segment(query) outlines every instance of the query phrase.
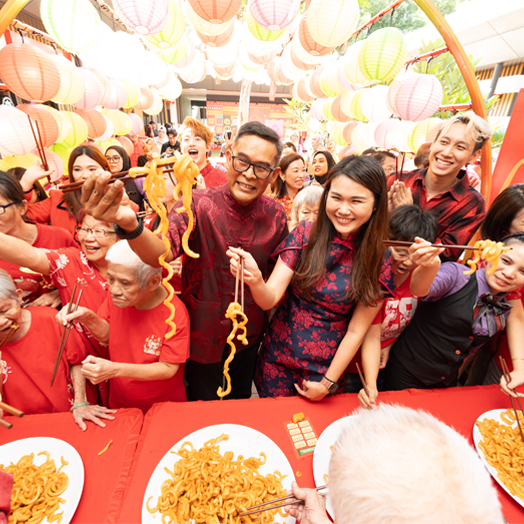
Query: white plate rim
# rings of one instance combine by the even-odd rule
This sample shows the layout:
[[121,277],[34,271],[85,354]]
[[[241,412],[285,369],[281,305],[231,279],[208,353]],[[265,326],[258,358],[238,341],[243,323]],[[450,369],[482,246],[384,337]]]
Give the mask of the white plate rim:
[[[262,442],[271,449],[257,447],[247,455],[245,451],[235,452],[235,457],[242,453],[247,458],[248,456],[257,457],[262,450],[267,456],[267,463],[260,467],[259,471],[264,474],[278,470],[287,477],[283,479],[282,484],[284,488],[291,489],[291,484],[295,477],[292,467],[283,451],[275,442],[262,432],[247,426],[235,424],[219,424],[201,428],[185,436],[176,443],[165,453],[156,466],[148,482],[143,498],[141,522],[145,524],[157,524],[161,522],[159,511],[153,514],[146,509],[147,500],[152,496],[159,496],[161,482],[169,478],[164,470],[166,466],[170,468],[181,458],[170,452],[178,450],[185,441],[190,441],[195,448],[201,447],[203,443],[224,433],[230,436],[230,440],[221,442],[221,452],[228,451],[228,445],[232,444],[236,438],[242,439],[242,433],[250,433],[252,437]],[[284,519],[278,515],[277,520],[286,524],[295,524],[295,519],[289,516]],[[277,467],[271,465],[272,461],[280,461]]]
[[[313,456],[313,470],[315,485],[317,487],[325,484],[324,475],[329,473],[329,460],[331,456],[331,452],[330,447],[335,443],[343,428],[353,419],[354,415],[347,415],[336,420],[326,427],[318,439]],[[322,491],[326,496],[326,508],[332,519],[336,519],[329,494],[329,489]]]
[[[11,462],[16,463],[22,456],[35,453],[34,462],[36,465],[45,460],[45,456],[37,456],[37,452],[44,451],[48,451],[55,462],[57,469],[61,466],[60,458],[62,457],[70,463],[62,469],[68,476],[69,480],[69,484],[66,490],[61,496],[66,502],[60,505],[58,512],[63,512],[62,524],[69,524],[74,516],[82,496],[85,477],[84,465],[81,457],[77,450],[69,443],[60,439],[49,437],[30,437],[13,441],[0,446],[0,464],[6,466]],[[9,458],[2,458],[7,453],[13,453]],[[45,524],[48,522],[46,517],[41,524]]]
[[[476,420],[473,427],[473,439],[476,450],[481,460],[486,468],[493,478],[508,494],[512,498],[521,506],[524,507],[524,500],[512,494],[502,481],[498,477],[497,470],[488,463],[483,452],[478,445],[482,438],[481,432],[477,426],[476,422],[481,421],[487,418],[494,419],[499,422],[506,424],[500,418],[500,414],[507,411],[507,409],[494,409],[481,414]],[[517,424],[516,421],[512,425],[513,428]]]

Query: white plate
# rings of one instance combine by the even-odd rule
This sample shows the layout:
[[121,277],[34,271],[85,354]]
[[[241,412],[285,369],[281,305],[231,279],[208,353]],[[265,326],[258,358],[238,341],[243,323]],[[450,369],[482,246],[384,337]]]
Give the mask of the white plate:
[[[61,456],[69,463],[62,469],[67,475],[69,479],[69,484],[66,490],[60,497],[67,501],[63,504],[60,504],[58,511],[59,513],[63,511],[63,517],[62,524],[69,524],[74,516],[82,494],[84,483],[84,468],[82,460],[78,452],[68,443],[58,439],[46,437],[35,437],[15,441],[4,445],[0,446],[0,464],[7,466],[11,463],[16,464],[20,458],[29,454],[34,453],[33,463],[38,466],[42,464],[46,459],[45,455],[36,456],[39,452],[46,451],[50,453],[51,459],[54,459],[57,470],[61,465]],[[46,517],[42,522],[45,524],[48,522]]]
[[[332,453],[332,447],[335,443],[343,429],[351,422],[352,417],[348,416],[337,420],[328,426],[322,433],[319,438],[315,447],[313,458],[313,470],[315,483],[316,487],[328,484],[323,477],[329,473],[329,465]],[[327,498],[326,503],[326,507],[331,518],[335,519],[334,511],[332,505],[329,495],[329,490],[324,490],[322,493],[326,494]]]
[[[204,443],[219,436],[223,433],[229,435],[229,439],[219,443],[220,454],[229,451],[235,452],[234,459],[239,455],[258,458],[260,453],[264,452],[267,456],[267,462],[259,468],[259,472],[264,475],[278,470],[286,477],[282,480],[282,484],[285,489],[291,489],[291,484],[295,477],[290,464],[283,452],[274,442],[265,435],[251,428],[241,425],[223,424],[203,428],[185,437],[178,442],[165,454],[156,467],[149,481],[144,497],[142,509],[142,523],[161,523],[161,514],[158,510],[154,515],[148,511],[146,506],[148,498],[153,497],[150,506],[154,507],[161,492],[161,484],[166,480],[171,478],[164,468],[172,470],[173,466],[181,457],[170,452],[178,450],[185,441],[190,441],[195,449],[202,447]],[[277,515],[276,522],[282,522],[288,524],[294,524],[296,520],[292,517],[283,518]]]
[[[477,452],[485,466],[491,475],[504,490],[519,504],[524,507],[524,501],[518,497],[513,495],[500,479],[498,477],[497,470],[488,463],[483,452],[479,446],[479,442],[482,441],[482,435],[475,422],[473,429],[473,439]],[[497,409],[486,412],[477,418],[477,421],[482,421],[485,419],[491,419],[503,424],[507,425],[500,417],[501,413],[505,412],[505,409]],[[516,421],[510,426],[514,427],[518,424]]]

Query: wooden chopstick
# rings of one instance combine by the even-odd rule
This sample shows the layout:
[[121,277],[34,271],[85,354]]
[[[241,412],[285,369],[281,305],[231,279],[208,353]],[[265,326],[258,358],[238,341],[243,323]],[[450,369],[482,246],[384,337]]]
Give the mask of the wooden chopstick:
[[1,426],[7,429],[11,429],[12,428],[12,424],[0,418],[0,426]]
[[[500,354],[499,358],[507,385],[511,382],[511,378],[507,364],[504,358]],[[523,442],[524,442],[524,433],[523,433],[519,418],[518,413],[515,406],[514,400],[512,396],[510,396],[512,407],[514,411],[515,416]],[[520,409],[521,413],[524,415],[520,401],[519,397],[517,395],[517,399]],[[516,394],[515,388],[509,390]]]
[[[296,499],[293,495],[288,495],[288,496],[276,499],[271,501],[246,508],[246,512],[239,513],[238,517],[244,516],[269,510],[271,510],[286,506],[287,505],[304,503],[304,501],[300,499]],[[321,485],[323,486],[316,487],[314,491],[320,491],[327,488],[327,485]],[[287,501],[284,503],[264,508],[262,507],[283,501]],[[263,508],[261,509],[254,509],[256,508]]]
[[[123,171],[112,175],[112,176],[108,183],[113,183],[117,180],[127,181],[132,180],[139,178],[143,178],[147,177],[149,173],[138,174],[134,177],[128,176],[129,171]],[[76,182],[65,184],[58,185],[58,189],[62,191],[63,193],[67,193],[81,189],[85,181]],[[174,169],[171,168],[162,170],[165,173],[173,173]]]
[[240,260],[241,264],[241,291],[241,311],[244,312],[244,257],[242,256]]
[[362,373],[358,362],[356,362],[356,364],[357,370],[363,386],[363,388],[368,398],[370,398],[370,393]]
[[3,402],[0,402],[0,409],[7,412],[11,415],[20,418],[24,416],[24,412],[21,411]]
[[[485,248],[482,248],[473,246],[465,245],[457,245],[435,244],[430,244],[431,247],[444,248],[449,249],[472,250],[481,250]],[[414,241],[405,241],[387,240],[383,240],[384,244],[389,247],[409,247],[415,243]]]
[[45,170],[46,171],[50,170],[45,156],[45,154],[38,124],[37,120],[35,122],[36,128],[37,126],[38,138],[35,132],[32,121],[29,115],[27,115],[32,133],[35,141],[36,147]]
[[[73,325],[71,321],[66,328],[64,327],[62,334],[53,372],[51,380],[51,387],[53,386],[56,375],[63,353],[70,331]],[[69,303],[68,308],[67,314],[70,314],[72,311],[72,304],[78,284],[78,281],[74,286],[72,295]],[[80,289],[76,300],[74,306],[76,312],[78,306],[83,290],[84,289]]]

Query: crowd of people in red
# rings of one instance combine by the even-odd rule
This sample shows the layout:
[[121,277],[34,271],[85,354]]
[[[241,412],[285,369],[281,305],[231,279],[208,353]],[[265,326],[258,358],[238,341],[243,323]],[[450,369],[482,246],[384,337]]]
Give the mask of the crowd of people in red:
[[[166,319],[169,314],[159,261],[165,245],[154,232],[160,219],[151,214],[141,180],[109,183],[112,174],[128,169],[133,164],[123,148],[112,146],[104,154],[92,144],[73,149],[67,170],[70,182],[84,181],[82,189],[66,194],[54,188],[43,201],[34,197],[35,183],[45,174],[39,166],[29,169],[19,177],[0,171],[0,340],[6,338],[1,357],[3,399],[27,413],[71,412],[83,431],[87,420],[102,426],[122,407],[138,407],[145,412],[157,401],[218,400],[232,323],[224,316],[235,295],[235,280],[242,257],[248,345],[239,345],[230,367],[232,390],[227,399],[250,398],[253,380],[261,397],[300,395],[317,402],[329,394],[358,391],[362,406],[373,407],[381,390],[457,386],[460,372],[475,368],[476,357],[486,363],[478,381],[498,382],[501,374],[491,357],[497,349],[509,351],[513,367],[510,385],[500,383],[505,393],[524,382],[524,315],[522,291],[524,284],[524,188],[517,184],[502,191],[486,213],[485,199],[470,183],[465,167],[476,160],[492,132],[487,122],[470,112],[447,119],[430,148],[426,166],[398,177],[392,174],[390,154],[350,155],[337,162],[329,152],[316,149],[311,156],[311,177],[303,156],[292,151],[281,158],[283,143],[275,132],[257,121],[244,124],[225,148],[227,171],[213,167],[207,158],[213,135],[202,123],[187,118],[179,136],[171,132],[164,154],[177,147],[192,157],[201,172],[192,199],[193,222],[188,245],[200,258],[184,255],[182,237],[188,226],[188,215],[172,197],[176,174],[165,173],[170,249],[166,260],[174,268],[176,334],[168,339]],[[479,228],[481,237],[502,242],[510,249],[502,254],[494,272],[487,263],[465,276],[460,249],[440,247],[468,244]],[[73,324],[53,387],[49,384],[63,327]],[[75,283],[83,290],[78,309],[68,312]],[[368,393],[364,392],[355,364],[362,365]],[[408,242],[404,247],[386,247],[385,240]]]

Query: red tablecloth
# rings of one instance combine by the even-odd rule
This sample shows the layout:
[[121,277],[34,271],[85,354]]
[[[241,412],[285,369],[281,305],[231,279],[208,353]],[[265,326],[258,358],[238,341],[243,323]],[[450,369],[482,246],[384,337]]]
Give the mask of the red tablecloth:
[[[144,417],[139,409],[123,409],[118,411],[114,421],[107,421],[107,428],[100,428],[89,422],[87,432],[82,432],[75,423],[70,413],[25,416],[20,419],[13,417],[4,418],[13,424],[11,431],[0,427],[0,445],[17,440],[37,436],[52,437],[66,441],[76,449],[82,458],[85,470],[85,481],[82,497],[72,522],[90,524],[108,522],[115,522],[122,505],[124,490],[133,460]],[[108,450],[99,457],[98,454],[112,438],[113,441]]]
[[[124,524],[140,523],[143,498],[148,481],[158,462],[173,445],[187,435],[205,426],[228,423],[241,424],[262,432],[278,444],[288,458],[294,471],[303,472],[299,482],[302,486],[313,486],[312,454],[299,458],[294,454],[283,423],[290,421],[294,413],[304,412],[318,434],[334,421],[352,412],[358,405],[357,395],[340,395],[336,397],[327,398],[320,403],[313,403],[298,397],[276,399],[205,402],[178,404],[167,403],[155,405],[146,415],[131,473],[128,479],[123,507],[117,522]],[[473,425],[477,417],[488,410],[510,407],[509,399],[502,394],[497,386],[457,388],[442,390],[414,390],[380,393],[381,402],[396,403],[417,409],[424,409],[454,428],[467,438],[473,446],[472,435]],[[524,509],[497,486],[505,517],[510,524],[524,523]]]

